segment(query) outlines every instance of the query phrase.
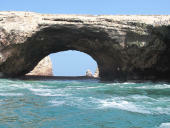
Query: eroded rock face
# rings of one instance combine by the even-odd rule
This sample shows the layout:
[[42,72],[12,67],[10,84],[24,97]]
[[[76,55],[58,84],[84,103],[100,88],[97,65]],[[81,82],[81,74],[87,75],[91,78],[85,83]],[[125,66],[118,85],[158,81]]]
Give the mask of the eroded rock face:
[[103,79],[121,79],[125,80],[132,79],[170,79],[170,16],[102,16],[80,15],[50,15],[25,12],[0,12],[0,72],[7,76],[18,76],[23,75],[29,72],[37,65],[40,60],[51,53],[69,50],[77,50],[88,54],[96,60],[100,73],[100,77]]
[[52,65],[52,64],[51,60],[49,56],[45,56],[47,57],[43,58],[33,70],[27,74],[25,75],[35,75],[38,76],[36,75],[41,76],[53,76]]

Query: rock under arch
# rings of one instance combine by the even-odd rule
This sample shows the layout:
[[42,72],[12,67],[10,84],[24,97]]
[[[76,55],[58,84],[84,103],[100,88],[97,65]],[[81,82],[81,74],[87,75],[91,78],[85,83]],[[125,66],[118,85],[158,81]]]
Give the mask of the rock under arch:
[[30,76],[28,75],[35,76],[53,76],[53,73],[52,62],[49,56],[47,56],[41,60],[34,68],[32,71],[26,74],[26,75]]

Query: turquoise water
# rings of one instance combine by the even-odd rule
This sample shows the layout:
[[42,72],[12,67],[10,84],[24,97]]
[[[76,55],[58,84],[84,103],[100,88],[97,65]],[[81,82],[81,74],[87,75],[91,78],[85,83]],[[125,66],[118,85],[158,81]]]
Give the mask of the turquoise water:
[[141,83],[101,83],[98,81],[92,80],[76,81],[72,80],[68,81],[30,81],[14,80],[0,79],[0,128],[170,128],[170,84],[166,83],[153,83],[149,82]]

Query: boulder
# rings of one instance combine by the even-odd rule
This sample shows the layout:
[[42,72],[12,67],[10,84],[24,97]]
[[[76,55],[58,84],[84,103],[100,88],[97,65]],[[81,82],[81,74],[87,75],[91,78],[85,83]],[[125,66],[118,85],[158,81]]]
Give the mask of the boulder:
[[89,68],[86,72],[86,76],[89,77],[93,77],[93,75],[91,71],[90,70]]
[[29,73],[25,75],[29,75],[44,76],[53,76],[52,65],[52,64],[51,60],[49,56],[47,56],[41,60],[37,65],[30,73]]

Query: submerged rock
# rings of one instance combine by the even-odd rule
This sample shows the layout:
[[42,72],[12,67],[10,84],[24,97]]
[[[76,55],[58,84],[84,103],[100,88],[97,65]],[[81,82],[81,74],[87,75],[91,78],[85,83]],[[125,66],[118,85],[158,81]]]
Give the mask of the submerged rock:
[[128,80],[133,79],[141,79],[139,80],[148,79],[170,79],[170,16],[166,15],[146,16],[134,15],[136,16],[124,15],[107,16],[105,15],[94,16],[88,15],[58,15],[42,14],[27,12],[0,12],[0,72],[7,76],[20,76],[29,73],[38,63],[42,59],[49,54],[69,50],[77,50],[88,54],[95,59],[98,65],[100,74],[100,78],[113,80],[118,79]]

